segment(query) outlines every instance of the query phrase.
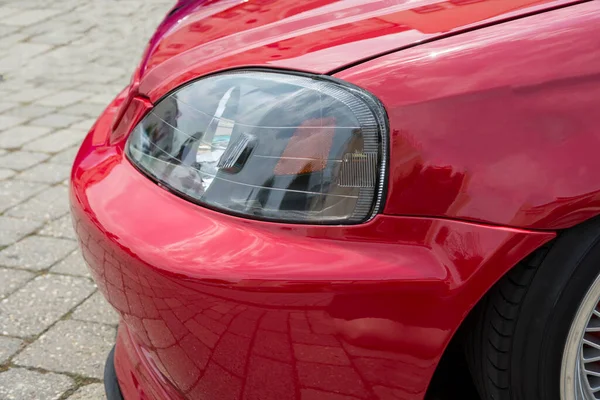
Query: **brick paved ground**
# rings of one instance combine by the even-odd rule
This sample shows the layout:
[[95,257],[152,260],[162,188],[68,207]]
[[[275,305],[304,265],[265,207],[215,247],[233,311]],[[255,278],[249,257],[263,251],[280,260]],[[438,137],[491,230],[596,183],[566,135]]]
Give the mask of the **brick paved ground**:
[[78,252],[68,213],[67,180],[71,163],[79,143],[101,110],[127,82],[148,37],[175,0],[0,0],[0,173],[0,399],[104,399],[101,381],[104,359],[114,341],[117,318],[97,292]]

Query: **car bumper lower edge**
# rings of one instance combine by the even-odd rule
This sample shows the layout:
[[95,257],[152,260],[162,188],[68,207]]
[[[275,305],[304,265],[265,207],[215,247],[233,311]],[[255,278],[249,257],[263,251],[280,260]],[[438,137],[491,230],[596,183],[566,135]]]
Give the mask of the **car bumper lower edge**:
[[73,166],[70,196],[74,223],[84,257],[101,292],[122,316],[115,353],[115,368],[122,393],[126,400],[203,399],[326,399],[367,399],[386,398],[422,400],[443,351],[469,310],[505,271],[554,235],[457,221],[380,215],[365,224],[350,226],[311,226],[262,222],[221,214],[190,203],[166,191],[140,174],[123,155],[122,144],[109,146],[98,139],[106,136],[116,108],[109,107],[85,140]]

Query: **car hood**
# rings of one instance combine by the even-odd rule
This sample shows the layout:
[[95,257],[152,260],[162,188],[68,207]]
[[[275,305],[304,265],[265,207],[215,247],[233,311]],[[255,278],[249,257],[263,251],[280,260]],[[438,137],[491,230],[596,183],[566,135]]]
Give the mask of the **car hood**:
[[323,74],[331,73],[353,64],[391,51],[480,26],[563,5],[573,1],[561,0],[450,0],[441,2],[429,0],[302,0],[252,0],[188,1],[182,0],[162,23],[151,41],[138,73],[139,92],[154,100],[183,83],[203,75],[223,70],[248,66],[280,68]]

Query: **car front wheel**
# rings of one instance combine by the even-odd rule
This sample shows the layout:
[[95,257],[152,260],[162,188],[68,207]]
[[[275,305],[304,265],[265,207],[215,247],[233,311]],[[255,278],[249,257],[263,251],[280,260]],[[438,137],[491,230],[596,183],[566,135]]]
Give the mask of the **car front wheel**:
[[495,285],[474,310],[465,343],[467,359],[476,387],[483,400],[600,400],[600,219],[595,219],[560,234],[553,242],[538,251],[513,269]]

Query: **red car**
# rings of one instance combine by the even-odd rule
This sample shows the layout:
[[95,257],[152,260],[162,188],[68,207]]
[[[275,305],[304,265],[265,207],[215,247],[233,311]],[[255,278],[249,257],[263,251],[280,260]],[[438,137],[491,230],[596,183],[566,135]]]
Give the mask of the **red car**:
[[303,0],[180,1],[157,29],[129,86],[108,106],[84,141],[74,163],[70,192],[74,222],[84,256],[101,291],[122,317],[115,348],[108,359],[105,379],[109,400],[346,399],[468,399],[470,387],[484,400],[600,400],[600,53],[600,1],[544,0]]

